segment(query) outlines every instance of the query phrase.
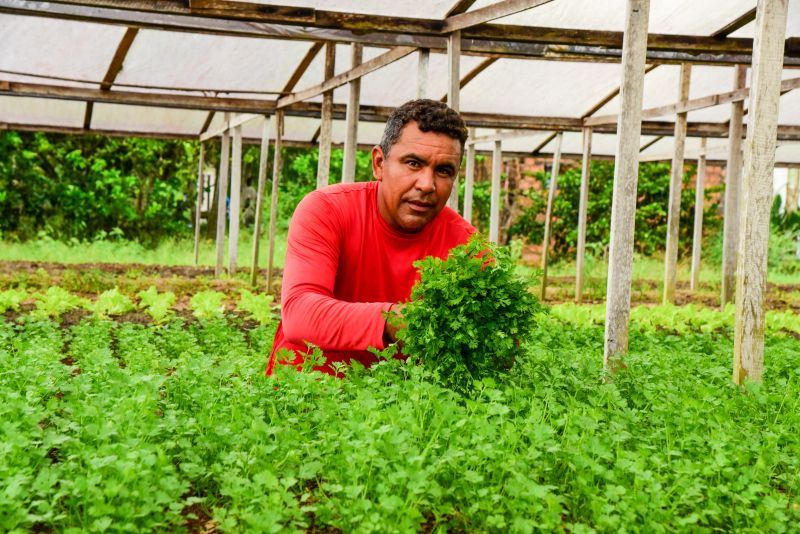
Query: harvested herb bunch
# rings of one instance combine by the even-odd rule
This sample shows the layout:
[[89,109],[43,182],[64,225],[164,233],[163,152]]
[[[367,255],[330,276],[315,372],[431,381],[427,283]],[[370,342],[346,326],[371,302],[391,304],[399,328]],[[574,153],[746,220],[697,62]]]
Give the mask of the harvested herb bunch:
[[447,259],[428,257],[415,263],[421,277],[412,290],[411,300],[404,309],[403,318],[407,326],[397,334],[404,344],[403,352],[420,360],[437,375],[443,385],[462,393],[471,390],[475,381],[504,374],[512,367],[521,344],[530,339],[535,314],[540,308],[538,301],[527,289],[525,284],[514,275],[514,265],[505,249],[495,246],[476,233],[466,244],[452,249]]

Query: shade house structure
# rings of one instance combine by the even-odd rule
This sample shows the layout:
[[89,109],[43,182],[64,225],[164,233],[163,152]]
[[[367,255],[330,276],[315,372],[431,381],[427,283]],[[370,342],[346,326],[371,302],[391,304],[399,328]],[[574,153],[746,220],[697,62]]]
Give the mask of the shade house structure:
[[[223,206],[230,186],[230,221],[220,209],[217,224],[217,275],[225,265],[224,235],[229,234],[228,269],[237,267],[242,143],[262,143],[254,257],[258,254],[261,204],[268,173],[272,175],[269,270],[271,280],[281,145],[319,145],[318,186],[354,179],[355,151],[378,143],[390,110],[413,98],[441,99],[461,112],[472,133],[466,147],[464,216],[471,216],[475,152],[493,153],[489,239],[498,240],[501,160],[503,153],[553,156],[542,265],[546,284],[550,213],[561,159],[569,155],[583,160],[577,255],[576,297],[581,298],[590,158],[615,160],[605,333],[605,361],[613,371],[617,356],[627,351],[638,162],[664,160],[672,162],[663,300],[674,301],[681,178],[684,161],[697,160],[699,195],[705,161],[715,161],[725,166],[725,210],[722,303],[736,301],[734,381],[762,379],[767,246],[774,166],[800,167],[800,0],[370,0],[126,0],[62,1],[0,0],[0,129],[205,140],[222,138],[216,191]],[[331,145],[344,145],[343,176],[328,176]],[[202,191],[203,151],[219,146],[204,143],[198,175],[198,192]],[[695,261],[699,261],[700,220],[695,226]],[[275,143],[275,162],[267,169],[268,143]]]

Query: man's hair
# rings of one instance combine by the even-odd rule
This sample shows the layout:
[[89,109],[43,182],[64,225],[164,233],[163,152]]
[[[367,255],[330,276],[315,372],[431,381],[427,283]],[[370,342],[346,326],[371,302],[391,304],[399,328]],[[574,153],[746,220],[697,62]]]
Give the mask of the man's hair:
[[419,99],[410,101],[395,109],[390,115],[387,121],[380,145],[385,158],[387,157],[391,147],[398,142],[403,128],[410,122],[416,122],[420,130],[424,132],[434,132],[444,134],[459,141],[462,153],[468,136],[468,132],[465,122],[457,112],[449,107],[445,103],[428,99]]

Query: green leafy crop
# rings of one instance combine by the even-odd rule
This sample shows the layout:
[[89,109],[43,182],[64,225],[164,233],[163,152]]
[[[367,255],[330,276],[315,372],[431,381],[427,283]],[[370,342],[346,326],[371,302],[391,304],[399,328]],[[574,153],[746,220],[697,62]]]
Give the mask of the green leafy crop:
[[131,311],[135,308],[131,299],[122,293],[116,288],[107,290],[100,294],[97,299],[90,307],[93,312],[99,316],[106,317],[116,315],[121,315]]
[[144,309],[147,314],[152,318],[155,323],[163,323],[169,316],[172,312],[170,307],[175,303],[176,297],[174,293],[170,291],[159,293],[154,286],[150,286],[146,291],[140,291],[137,295],[140,300],[140,307]]
[[237,307],[240,311],[249,313],[251,318],[263,326],[271,324],[275,321],[276,316],[272,309],[272,304],[274,300],[273,295],[263,294],[255,294],[245,289],[240,289],[240,298]]
[[443,384],[457,391],[465,392],[471,390],[475,381],[500,375],[513,366],[520,344],[530,338],[535,314],[540,308],[536,299],[526,288],[525,284],[514,276],[514,264],[509,260],[507,251],[490,243],[476,234],[464,245],[454,248],[446,260],[430,256],[415,263],[420,270],[421,280],[413,287],[411,299],[402,313],[407,326],[397,334],[404,345],[403,352],[419,359],[438,376]]
[[84,299],[74,295],[62,288],[57,286],[52,286],[43,294],[37,294],[36,310],[32,315],[38,318],[47,317],[54,318],[58,318],[64,313],[71,310],[82,307],[88,307],[88,302]]
[[224,293],[211,290],[197,292],[191,299],[190,304],[194,315],[199,318],[206,319],[217,317],[222,317],[224,310],[223,300],[226,298]]
[[29,297],[27,291],[20,289],[9,289],[4,291],[0,291],[0,313],[3,313],[8,310],[18,310],[21,303]]

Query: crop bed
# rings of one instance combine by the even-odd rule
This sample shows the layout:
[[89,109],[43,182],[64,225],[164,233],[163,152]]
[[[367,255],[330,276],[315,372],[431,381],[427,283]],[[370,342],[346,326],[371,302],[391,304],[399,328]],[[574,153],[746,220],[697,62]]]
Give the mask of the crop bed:
[[612,532],[795,531],[800,523],[800,322],[792,312],[768,317],[765,384],[739,388],[730,383],[732,344],[729,312],[666,307],[634,309],[628,368],[609,378],[602,370],[602,308],[557,306],[538,316],[535,334],[507,378],[483,383],[470,399],[439,386],[423,366],[392,360],[366,370],[352,370],[346,380],[280,369],[276,380],[262,375],[275,327],[266,302],[241,295],[225,300],[211,292],[180,309],[180,302],[170,304],[164,313],[150,309],[163,293],[97,295],[59,313],[44,291],[4,296],[18,305],[0,317],[0,530],[15,532],[190,531],[423,532],[529,531]]

